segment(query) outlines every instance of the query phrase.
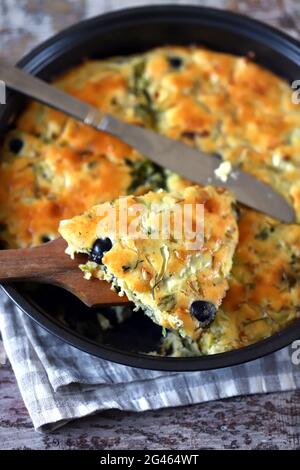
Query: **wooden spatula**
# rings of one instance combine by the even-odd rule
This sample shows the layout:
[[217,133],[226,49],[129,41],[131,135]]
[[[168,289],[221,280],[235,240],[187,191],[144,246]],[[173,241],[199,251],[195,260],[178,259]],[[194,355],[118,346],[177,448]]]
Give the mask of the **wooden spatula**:
[[60,286],[71,292],[75,295],[88,306],[105,305],[117,305],[129,302],[126,296],[121,297],[112,291],[108,282],[95,279],[87,280],[83,278],[83,274],[78,267],[79,263],[84,263],[87,259],[85,255],[77,255],[74,260],[64,253],[67,246],[66,242],[60,237],[55,240],[34,248],[2,250],[0,250],[0,282],[3,283],[11,281],[32,281],[51,284]]

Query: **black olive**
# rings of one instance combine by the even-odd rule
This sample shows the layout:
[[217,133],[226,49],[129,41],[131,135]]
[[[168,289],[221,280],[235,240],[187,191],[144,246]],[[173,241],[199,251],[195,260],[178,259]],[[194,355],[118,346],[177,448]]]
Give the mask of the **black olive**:
[[109,251],[112,247],[112,243],[110,239],[109,238],[106,238],[102,239],[98,239],[95,241],[90,254],[89,259],[94,262],[98,264],[102,264],[102,260],[104,253],[105,252]]
[[41,241],[42,243],[46,243],[50,241],[51,239],[50,237],[46,235],[42,235],[41,237]]
[[171,66],[175,69],[177,69],[181,67],[183,63],[183,60],[179,57],[169,57],[168,59]]
[[190,307],[191,313],[196,317],[199,322],[201,327],[205,327],[209,325],[214,319],[216,314],[217,309],[213,303],[205,301],[199,300],[192,302],[191,306]]
[[21,139],[17,138],[13,138],[9,143],[9,149],[12,153],[17,154],[19,153],[23,146],[23,141]]

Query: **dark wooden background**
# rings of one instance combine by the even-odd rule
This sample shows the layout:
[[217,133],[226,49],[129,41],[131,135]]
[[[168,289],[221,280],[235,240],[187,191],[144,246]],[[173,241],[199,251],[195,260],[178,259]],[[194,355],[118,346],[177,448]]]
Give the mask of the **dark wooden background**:
[[[300,449],[300,391],[263,395],[256,395],[217,401],[198,405],[137,414],[117,411],[107,411],[92,417],[73,422],[53,433],[44,435],[35,432],[18,390],[15,378],[9,364],[0,349],[0,449],[7,449],[261,449]],[[107,10],[132,5],[137,6],[147,2],[136,0],[23,0],[0,0],[0,35],[1,41],[0,58],[14,62],[26,52],[43,40],[63,28],[86,17],[93,16]],[[200,1],[190,0],[186,3],[225,8],[247,14],[276,26],[296,37],[300,37],[300,0],[226,0]],[[173,3],[184,3],[177,0]]]

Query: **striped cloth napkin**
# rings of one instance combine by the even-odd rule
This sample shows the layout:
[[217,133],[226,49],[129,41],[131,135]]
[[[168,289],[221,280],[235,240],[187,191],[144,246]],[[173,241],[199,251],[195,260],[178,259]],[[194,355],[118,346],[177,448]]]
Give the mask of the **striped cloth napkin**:
[[230,368],[201,372],[181,373],[152,371],[133,368],[116,364],[94,357],[68,345],[40,327],[22,312],[8,299],[4,293],[0,292],[0,329],[5,350],[13,368],[23,398],[36,430],[41,431],[51,431],[76,418],[80,418],[107,409],[114,409],[140,411],[193,404],[213,400],[247,394],[274,392],[300,388],[300,365],[292,365],[292,349],[287,348],[259,360]]

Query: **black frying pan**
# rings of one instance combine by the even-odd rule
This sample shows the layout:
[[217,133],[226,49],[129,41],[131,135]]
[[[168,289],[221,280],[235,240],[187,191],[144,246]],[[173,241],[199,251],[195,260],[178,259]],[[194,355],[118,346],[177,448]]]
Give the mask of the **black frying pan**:
[[[166,5],[125,10],[100,16],[80,23],[64,31],[45,42],[21,60],[18,65],[45,79],[50,79],[75,64],[88,57],[106,57],[141,52],[159,45],[174,44],[201,44],[213,49],[240,55],[254,54],[256,61],[290,81],[300,79],[300,45],[297,41],[274,29],[251,19],[225,11],[199,7]],[[6,285],[5,291],[20,308],[33,319],[48,330],[74,346],[99,357],[131,366],[154,369],[180,371],[203,370],[229,366],[255,359],[284,347],[300,336],[300,320],[269,338],[245,348],[220,354],[193,358],[168,358],[152,356],[145,354],[155,348],[161,336],[161,329],[139,312],[134,315],[122,325],[106,332],[101,332],[94,313],[69,293],[50,286]],[[24,103],[22,98],[14,93],[7,93],[7,105],[0,105],[0,129],[2,134],[11,124]],[[114,315],[107,310],[106,315]]]

